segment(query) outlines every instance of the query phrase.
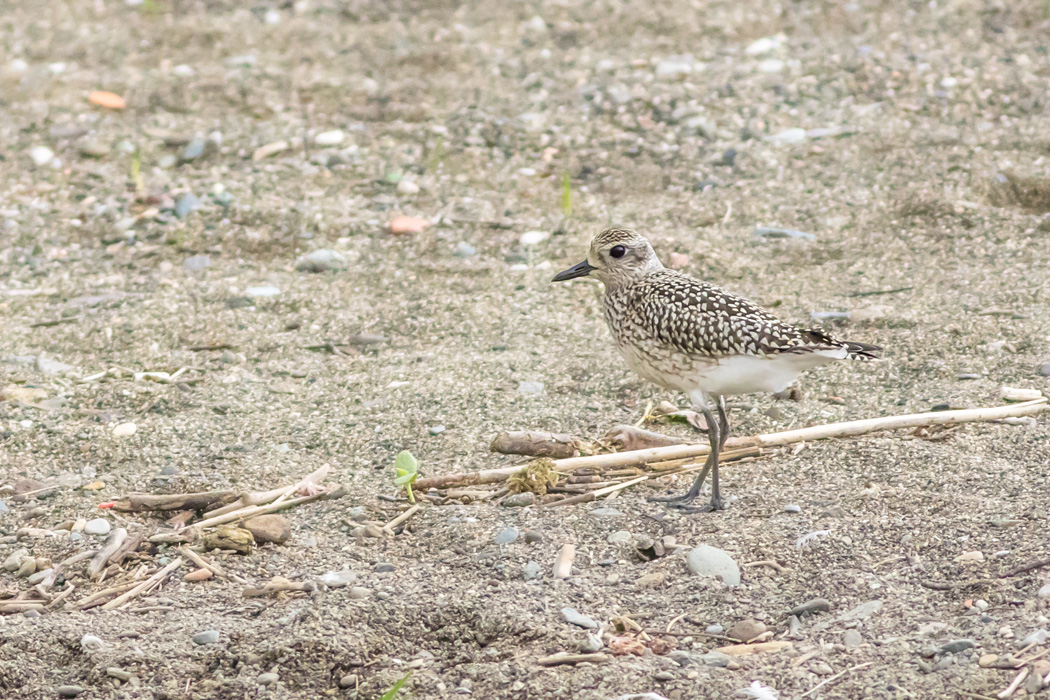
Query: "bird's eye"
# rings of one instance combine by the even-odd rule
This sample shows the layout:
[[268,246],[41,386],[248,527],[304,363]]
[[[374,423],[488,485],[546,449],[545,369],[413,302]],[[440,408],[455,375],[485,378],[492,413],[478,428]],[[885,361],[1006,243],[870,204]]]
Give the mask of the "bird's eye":
[[626,254],[626,250],[625,246],[621,245],[616,245],[610,249],[609,253],[611,257],[616,258],[621,258]]

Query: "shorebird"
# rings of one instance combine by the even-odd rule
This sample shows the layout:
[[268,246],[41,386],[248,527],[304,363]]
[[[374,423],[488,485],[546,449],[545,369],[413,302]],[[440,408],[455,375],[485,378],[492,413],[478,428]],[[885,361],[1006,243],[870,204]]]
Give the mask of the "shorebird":
[[[627,365],[644,379],[664,388],[684,392],[705,417],[711,449],[703,469],[684,496],[653,498],[690,512],[723,510],[724,506],[719,487],[718,457],[730,430],[724,396],[785,390],[807,369],[845,359],[874,360],[879,346],[839,340],[821,330],[799,328],[783,322],[746,299],[662,265],[648,240],[632,230],[613,228],[597,234],[591,241],[587,259],[553,277],[554,283],[592,275],[604,284],[603,308],[605,320]],[[706,506],[696,507],[690,505],[698,496],[709,472],[713,475],[711,500]]]

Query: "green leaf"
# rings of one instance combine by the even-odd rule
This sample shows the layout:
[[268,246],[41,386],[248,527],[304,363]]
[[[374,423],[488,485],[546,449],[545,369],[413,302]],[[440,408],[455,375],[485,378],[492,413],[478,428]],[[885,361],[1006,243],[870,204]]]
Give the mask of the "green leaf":
[[400,486],[404,486],[413,483],[419,476],[417,472],[412,474],[406,474],[398,476],[394,481],[395,485]]
[[399,474],[409,474],[416,473],[418,468],[418,461],[410,451],[403,450],[396,456],[395,463],[395,471]]
[[398,695],[400,691],[411,675],[411,671],[396,682],[379,700],[394,700]]

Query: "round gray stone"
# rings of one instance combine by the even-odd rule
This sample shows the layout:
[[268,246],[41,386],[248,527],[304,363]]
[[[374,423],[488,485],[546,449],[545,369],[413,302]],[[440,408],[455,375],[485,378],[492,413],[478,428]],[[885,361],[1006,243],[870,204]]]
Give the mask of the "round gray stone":
[[692,550],[687,557],[687,566],[694,575],[718,578],[728,585],[733,586],[739,585],[741,580],[739,568],[735,560],[722,550],[708,545],[700,545]]
[[215,630],[207,630],[195,634],[192,638],[193,642],[198,645],[202,645],[215,643],[219,641],[220,633]]

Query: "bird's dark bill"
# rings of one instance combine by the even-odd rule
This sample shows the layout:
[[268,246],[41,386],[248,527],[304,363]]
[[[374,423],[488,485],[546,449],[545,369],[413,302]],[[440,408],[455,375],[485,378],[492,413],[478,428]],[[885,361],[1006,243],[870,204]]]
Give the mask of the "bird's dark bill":
[[592,271],[597,269],[585,260],[557,274],[552,281],[557,282],[564,281],[586,276]]

